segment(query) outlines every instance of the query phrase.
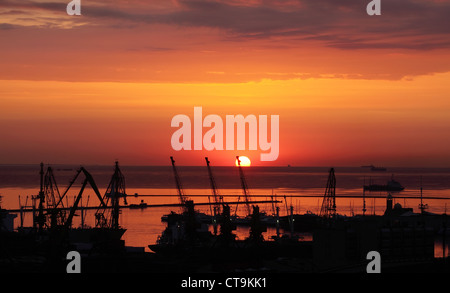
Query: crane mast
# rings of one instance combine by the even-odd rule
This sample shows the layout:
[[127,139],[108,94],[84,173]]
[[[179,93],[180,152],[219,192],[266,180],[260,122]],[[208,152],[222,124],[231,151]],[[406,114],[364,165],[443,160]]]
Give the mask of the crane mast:
[[187,199],[185,195],[182,187],[180,178],[178,174],[177,169],[175,165],[175,162],[172,156],[169,158],[171,159],[172,167],[174,175],[176,185],[180,201],[181,204],[185,206],[186,202]]
[[212,192],[214,197],[215,203],[216,208],[218,213],[220,213],[220,204],[223,204],[223,197],[219,195],[218,191],[213,174],[210,166],[210,162],[208,159],[208,157],[205,157],[205,159],[207,166],[210,182]]
[[327,219],[334,218],[336,214],[335,190],[336,186],[336,180],[334,170],[334,168],[330,168],[329,175],[323,200],[320,215],[321,216]]
[[44,165],[41,161],[40,168],[40,189],[38,197],[39,201],[38,210],[38,214],[34,218],[33,220],[38,226],[40,232],[44,227],[45,223],[44,206],[45,202],[44,187]]
[[[106,192],[104,196],[104,201],[106,201],[106,205],[108,205],[108,202],[111,201],[111,208],[112,206],[111,213],[109,223],[109,227],[116,229],[120,228],[119,224],[120,206],[120,198],[123,198],[125,206],[127,203],[126,198],[125,179],[120,169],[117,160],[115,163],[115,169],[109,184]],[[104,208],[102,212],[103,214],[107,211]]]
[[41,231],[46,227],[54,228],[61,225],[65,222],[65,211],[63,205],[57,206],[60,202],[61,197],[52,169],[49,165],[44,177],[44,165],[42,162],[40,165],[41,170],[40,171],[41,182],[39,196],[39,204],[38,213],[34,220]]
[[242,169],[241,162],[239,158],[239,156],[236,156],[237,161],[239,170],[241,185],[243,192],[244,197],[247,211],[247,215],[251,215],[252,213],[249,202],[249,193],[247,184],[246,179],[244,173]]

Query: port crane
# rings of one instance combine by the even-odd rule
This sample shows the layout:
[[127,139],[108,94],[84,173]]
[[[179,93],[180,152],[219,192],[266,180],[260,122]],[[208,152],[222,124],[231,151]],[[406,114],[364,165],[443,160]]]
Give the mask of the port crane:
[[[80,190],[74,202],[72,207],[70,209],[69,215],[65,221],[64,225],[67,229],[71,227],[73,218],[77,209],[83,193],[86,186],[87,186],[88,182],[100,201],[100,206],[106,207],[106,205],[91,174],[83,167],[81,167],[77,170],[76,174],[70,182],[64,193],[62,195],[56,205],[57,207],[62,204],[62,202],[65,197],[70,189],[78,178],[80,174],[83,174],[85,177]],[[97,214],[96,217],[97,219]]]
[[336,180],[334,170],[334,168],[331,168],[329,172],[329,176],[327,182],[325,193],[323,199],[321,210],[319,215],[327,219],[334,218],[336,214],[335,190],[336,186]]
[[[54,177],[52,168],[48,167],[44,177],[43,163],[41,163],[41,168],[40,173],[41,181],[39,194],[37,198],[39,202],[37,214],[33,216],[33,223],[41,231],[45,228],[56,228],[58,227],[71,228],[73,219],[79,207],[85,187],[89,184],[99,200],[100,204],[95,214],[95,226],[98,228],[105,228],[120,229],[119,224],[120,206],[119,201],[122,197],[126,206],[127,204],[126,200],[125,181],[124,177],[119,168],[118,162],[115,163],[115,170],[104,196],[101,195],[97,186],[92,176],[84,167],[80,167],[62,195],[60,193]],[[69,191],[77,180],[80,175],[84,175],[84,180],[72,206],[65,208],[63,202]],[[69,210],[67,217],[65,211]]]
[[38,197],[39,201],[37,215],[33,219],[35,224],[41,232],[45,228],[53,228],[60,226],[64,224],[66,220],[66,213],[61,200],[60,202],[61,196],[53,172],[53,170],[49,165],[47,169],[44,176],[44,165],[42,162],[40,165],[40,189]]
[[172,167],[174,175],[176,185],[179,198],[180,202],[183,206],[185,206],[188,199],[187,198],[184,193],[184,191],[182,187],[181,180],[178,174],[177,167],[176,169],[175,161],[171,155],[170,160],[171,158]]
[[[107,189],[103,198],[105,205],[101,205],[98,209],[95,215],[96,217],[96,227],[106,227],[114,229],[120,229],[119,223],[120,207],[120,200],[122,197],[125,205],[127,205],[126,196],[125,179],[120,169],[117,160],[115,163],[115,169]],[[109,209],[110,215],[106,218],[105,215]],[[109,203],[111,203],[111,207],[110,209],[107,208]]]
[[252,213],[251,208],[249,202],[249,193],[247,184],[245,176],[241,165],[241,160],[240,162],[239,156],[236,156],[236,160],[237,160],[240,177],[241,185],[243,192],[245,202],[247,211],[247,215],[251,215]]
[[221,205],[223,205],[223,197],[220,195],[219,195],[218,191],[213,174],[211,169],[210,162],[207,156],[205,159],[207,166],[210,182],[211,190],[214,197],[215,203],[214,208],[215,206],[215,212],[220,213],[221,213]]

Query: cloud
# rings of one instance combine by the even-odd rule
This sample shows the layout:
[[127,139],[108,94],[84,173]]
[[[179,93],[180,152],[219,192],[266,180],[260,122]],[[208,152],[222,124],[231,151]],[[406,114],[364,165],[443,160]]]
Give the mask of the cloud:
[[449,47],[448,36],[450,32],[450,4],[446,1],[439,2],[433,1],[395,0],[382,2],[382,16],[371,17],[366,14],[364,1],[347,0],[283,1],[250,1],[251,5],[246,1],[194,0],[178,0],[172,12],[156,13],[131,7],[126,11],[112,8],[88,7],[84,10],[87,16],[109,18],[118,21],[146,24],[167,24],[182,27],[201,27],[212,28],[225,31],[227,40],[236,41],[246,41],[250,39],[284,39],[303,42],[307,40],[322,40],[326,46],[344,49],[379,49],[392,48],[425,50]]
[[382,16],[367,16],[366,11],[367,0],[174,0],[170,1],[148,0],[120,0],[109,2],[96,0],[82,1],[82,16],[67,16],[66,11],[67,0],[0,0],[0,34],[9,41],[0,43],[2,63],[0,78],[17,79],[75,80],[185,82],[242,82],[269,79],[347,78],[356,79],[399,79],[450,70],[448,54],[450,46],[450,1],[382,0]]
[[0,30],[10,30],[15,28],[18,26],[10,24],[6,23],[0,23]]
[[0,3],[0,10],[4,10],[0,13],[1,17],[0,22],[4,25],[10,25],[12,29],[19,29],[25,27],[54,28],[71,28],[79,25],[74,19],[68,19],[65,11],[67,3],[61,2],[55,2],[19,1],[8,1],[2,0]]
[[[165,20],[181,26],[200,26],[218,28],[228,32],[228,37],[233,40],[238,40],[280,38],[303,41],[310,40],[321,40],[328,46],[343,49],[378,49],[391,48],[424,50],[449,47],[448,37],[450,33],[450,5],[448,1],[428,1],[398,0],[382,2],[382,16],[368,16],[365,11],[365,6],[369,2],[350,0],[280,1],[259,1],[260,5],[249,6],[236,0],[230,5],[223,1],[199,1],[177,0],[184,9],[166,16]],[[290,10],[282,9],[289,4]]]
[[[450,1],[430,1],[400,0],[382,1],[382,16],[368,16],[365,11],[368,1],[346,0],[273,0],[255,0],[251,1],[237,0],[178,0],[158,5],[158,1],[126,1],[118,1],[111,3],[92,1],[82,3],[83,24],[130,28],[135,26],[161,24],[183,27],[213,28],[224,32],[224,39],[230,41],[247,41],[253,39],[282,39],[301,42],[310,41],[321,41],[327,46],[346,50],[357,49],[385,49],[389,48],[425,50],[449,47],[448,39],[450,32]],[[0,7],[9,8],[11,15],[19,10],[27,12],[35,10],[61,14],[65,12],[66,1],[59,2],[13,1],[0,1]],[[37,25],[41,21],[36,19]]]

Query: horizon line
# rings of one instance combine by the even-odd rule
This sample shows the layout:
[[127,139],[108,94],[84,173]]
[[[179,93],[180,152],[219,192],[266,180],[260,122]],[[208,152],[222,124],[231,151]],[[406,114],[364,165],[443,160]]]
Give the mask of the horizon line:
[[[245,168],[256,167],[267,167],[302,168],[357,168],[368,169],[369,165],[361,165],[357,166],[353,165],[301,165],[292,165],[288,164],[286,165],[257,165],[245,166]],[[99,166],[104,167],[113,166],[114,163],[110,164],[100,163],[89,164],[69,163],[46,163],[42,162],[47,166]],[[446,167],[440,166],[393,166],[381,165],[375,167],[381,167],[386,168],[386,171],[372,171],[378,173],[389,172],[388,168],[423,168],[446,169],[450,169],[450,166]],[[171,164],[164,165],[154,164],[156,165],[148,164],[120,164],[120,161],[116,160],[114,162],[118,161],[120,166],[125,167],[171,167]],[[9,166],[32,166],[36,165],[38,166],[42,163],[40,162],[38,163],[0,163],[0,167]],[[207,165],[186,165],[180,164],[176,166],[187,167],[204,167]],[[234,165],[214,165],[214,167],[237,167]]]

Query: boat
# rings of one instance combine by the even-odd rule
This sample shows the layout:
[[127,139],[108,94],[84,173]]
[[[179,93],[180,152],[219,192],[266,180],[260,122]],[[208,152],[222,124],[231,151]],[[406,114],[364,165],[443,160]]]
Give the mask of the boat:
[[147,208],[148,206],[147,202],[146,204],[142,199],[141,202],[138,204],[130,204],[129,207],[131,209],[140,209]]
[[388,170],[384,167],[381,167],[371,166],[371,171],[385,171]]
[[386,185],[376,184],[364,185],[364,190],[371,191],[400,191],[404,190],[404,187],[398,182],[393,179],[392,179],[385,184]]
[[372,165],[365,165],[360,167],[364,168],[368,168],[372,171],[386,171],[388,170],[384,167],[379,167]]

